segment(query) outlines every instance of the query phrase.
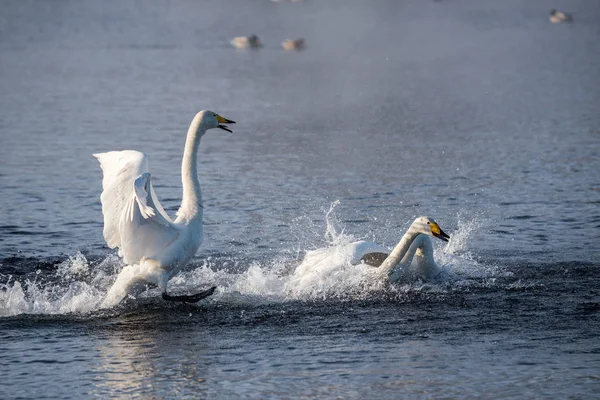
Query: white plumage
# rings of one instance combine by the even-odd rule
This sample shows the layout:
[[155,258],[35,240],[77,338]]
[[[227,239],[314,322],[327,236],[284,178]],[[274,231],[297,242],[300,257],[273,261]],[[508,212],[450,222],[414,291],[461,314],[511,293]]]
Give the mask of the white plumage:
[[282,42],[282,46],[284,50],[297,50],[295,51],[303,50],[305,47],[305,41],[302,37],[298,39],[287,39]]
[[252,35],[248,36],[241,36],[233,38],[230,43],[235,47],[239,49],[246,49],[251,48],[256,49],[262,47],[262,43],[257,35]]
[[119,255],[126,264],[134,264],[139,262],[143,257],[154,258],[162,252],[179,237],[180,230],[167,215],[157,198],[151,183],[151,176],[148,170],[147,158],[143,153],[131,150],[93,154],[99,160],[103,173],[103,191],[101,196],[102,210],[104,217],[104,237],[109,248],[119,248]]
[[314,250],[307,252],[301,264],[296,269],[288,285],[289,289],[294,290],[290,286],[306,287],[313,285],[319,285],[323,277],[336,273],[341,269],[351,266],[368,265],[377,268],[377,272],[381,278],[393,283],[418,279],[428,280],[436,277],[442,271],[435,262],[433,255],[433,245],[429,237],[433,236],[445,241],[449,241],[449,236],[441,230],[439,226],[433,219],[426,217],[418,217],[413,222],[398,244],[391,251],[377,243],[366,241],[357,241],[341,246]]
[[183,191],[182,202],[174,222],[166,213],[160,203],[153,188],[148,166],[147,157],[139,151],[130,150],[93,154],[99,160],[103,173],[101,201],[104,220],[104,237],[109,248],[118,248],[118,253],[127,266],[123,268],[104,300],[103,306],[109,307],[117,304],[129,294],[134,294],[141,290],[148,284],[160,286],[164,299],[193,302],[212,293],[213,289],[190,296],[171,296],[166,293],[167,282],[192,258],[201,244],[203,231],[202,223],[203,211],[201,192],[197,174],[197,154],[200,141],[207,129],[219,128],[232,132],[223,123],[234,123],[210,111],[201,111],[196,115],[191,124],[187,135],[182,164],[182,177]]

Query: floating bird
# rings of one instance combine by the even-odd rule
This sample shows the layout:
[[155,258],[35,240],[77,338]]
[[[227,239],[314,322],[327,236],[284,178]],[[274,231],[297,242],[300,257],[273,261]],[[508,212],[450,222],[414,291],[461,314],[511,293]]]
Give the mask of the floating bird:
[[558,23],[567,22],[569,23],[573,21],[572,15],[569,14],[564,12],[559,11],[553,8],[550,12],[550,16],[549,18],[550,22],[554,23]]
[[249,36],[242,36],[236,37],[231,40],[231,44],[235,47],[239,49],[256,48],[262,47],[262,43],[257,35],[251,35]]
[[348,244],[332,251],[328,249],[321,249],[307,252],[302,263],[294,273],[300,283],[303,276],[307,276],[317,268],[328,268],[341,262],[353,265],[366,264],[378,268],[382,277],[392,283],[419,279],[430,280],[438,276],[441,271],[433,257],[433,244],[430,238],[432,236],[447,242],[450,237],[444,232],[434,220],[428,217],[423,216],[415,219],[398,244],[390,251],[383,246],[369,241],[359,241]]
[[298,50],[303,50],[305,47],[305,41],[302,37],[298,39],[293,40],[291,39],[287,39],[282,42],[282,46],[284,49],[289,51],[293,50],[300,51]]
[[200,111],[193,119],[188,130],[183,156],[181,173],[183,190],[182,201],[174,221],[166,214],[157,197],[153,188],[146,155],[138,151],[128,150],[93,154],[99,160],[103,175],[101,200],[104,219],[104,238],[109,248],[119,248],[118,253],[126,265],[120,273],[103,302],[103,307],[110,307],[119,304],[129,293],[134,295],[145,289],[147,285],[157,285],[162,292],[163,299],[172,301],[195,302],[212,294],[215,287],[193,295],[175,296],[167,294],[167,282],[182,269],[195,254],[202,242],[203,230],[203,205],[197,169],[197,156],[200,140],[208,129],[217,128],[232,132],[225,124],[236,123],[210,111]]

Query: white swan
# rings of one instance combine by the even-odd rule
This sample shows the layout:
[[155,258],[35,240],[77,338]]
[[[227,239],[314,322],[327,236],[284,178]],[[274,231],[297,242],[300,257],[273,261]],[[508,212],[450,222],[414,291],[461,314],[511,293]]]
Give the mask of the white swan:
[[282,46],[284,50],[290,51],[294,50],[299,51],[304,49],[305,47],[305,41],[302,37],[298,39],[293,40],[291,39],[287,39],[282,42]]
[[435,278],[441,271],[433,257],[433,246],[430,237],[436,237],[444,241],[448,241],[449,237],[434,220],[428,217],[423,216],[415,219],[400,241],[392,251],[376,243],[365,241],[359,241],[347,244],[339,248],[320,249],[307,252],[301,265],[297,267],[291,280],[294,285],[306,286],[312,284],[317,276],[327,276],[329,269],[341,265],[353,265],[366,264],[371,266],[378,267],[377,272],[383,278],[392,283],[419,279],[428,280]]
[[236,37],[229,42],[235,47],[239,49],[256,48],[262,47],[262,43],[257,35],[252,35],[248,36],[242,36]]
[[193,119],[188,130],[184,151],[181,170],[183,190],[182,202],[174,221],[168,216],[159,202],[152,185],[146,157],[143,153],[131,150],[93,154],[99,160],[103,173],[101,201],[104,220],[104,237],[109,248],[119,248],[118,253],[126,265],[109,291],[102,305],[107,308],[116,305],[130,293],[135,294],[142,290],[149,284],[159,286],[165,300],[195,302],[213,293],[215,287],[191,296],[171,296],[166,293],[167,283],[173,276],[181,270],[194,255],[201,244],[203,231],[202,223],[203,213],[201,190],[197,172],[197,154],[201,138],[210,128],[218,128],[231,132],[225,124],[234,122],[210,111],[200,111]]
[[573,18],[571,14],[553,9],[550,12],[550,16],[549,18],[550,22],[555,23],[559,23],[566,22],[570,23],[573,22]]

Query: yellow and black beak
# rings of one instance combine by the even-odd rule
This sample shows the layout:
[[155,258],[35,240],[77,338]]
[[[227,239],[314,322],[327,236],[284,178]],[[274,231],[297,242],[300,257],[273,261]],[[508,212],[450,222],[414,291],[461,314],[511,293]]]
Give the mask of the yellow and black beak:
[[235,124],[235,121],[230,120],[226,119],[221,116],[217,114],[216,117],[216,118],[218,122],[219,123],[218,128],[225,130],[229,132],[233,132],[226,126],[221,124]]
[[436,222],[431,222],[429,225],[433,236],[438,238],[446,242],[448,242],[450,238],[451,237],[444,232],[443,232],[439,226]]

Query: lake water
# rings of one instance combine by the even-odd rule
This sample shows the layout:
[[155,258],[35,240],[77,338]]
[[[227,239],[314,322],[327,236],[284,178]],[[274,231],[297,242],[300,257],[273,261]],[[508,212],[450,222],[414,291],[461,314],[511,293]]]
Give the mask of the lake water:
[[[0,3],[0,398],[83,398],[102,397],[183,398],[590,398],[600,391],[600,51],[600,3],[588,1],[352,1],[273,2],[265,0],[190,1],[20,1]],[[186,293],[215,284],[218,292],[196,305],[169,304],[154,289],[109,311],[98,306],[122,266],[102,238],[101,171],[91,153],[133,148],[147,153],[156,189],[167,212],[174,213],[180,202],[180,160],[188,124],[199,109],[210,109],[237,122],[232,133],[211,131],[202,139],[199,169],[204,198],[205,240],[191,264],[169,284],[173,292]],[[435,242],[435,260],[446,269],[446,280],[391,286],[369,281],[350,267],[312,287],[289,289],[290,277],[306,251],[365,238],[392,247],[417,215],[431,215],[452,238],[449,244]],[[255,51],[234,50],[228,43],[234,36],[258,34],[265,46]],[[574,24],[550,24],[547,17],[552,6],[574,14]],[[279,45],[285,38],[305,37],[307,46],[303,52],[284,52]]]

